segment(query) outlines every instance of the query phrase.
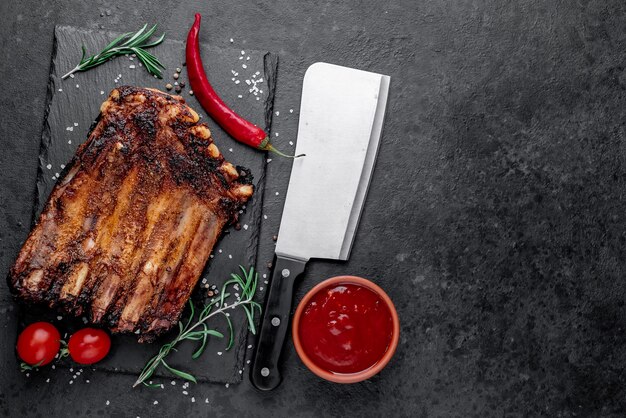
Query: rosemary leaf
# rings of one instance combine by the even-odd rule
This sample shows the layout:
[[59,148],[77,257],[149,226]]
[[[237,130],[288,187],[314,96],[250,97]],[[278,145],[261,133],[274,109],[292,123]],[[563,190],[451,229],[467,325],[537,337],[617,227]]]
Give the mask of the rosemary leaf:
[[198,383],[194,376],[190,374],[172,367],[167,364],[164,359],[161,359],[161,363],[165,366],[165,368],[173,374],[184,379],[191,381],[194,383]]
[[226,348],[227,351],[231,349],[234,344],[234,331],[232,322],[229,316],[226,312],[222,312],[227,322],[229,331],[229,335],[230,335],[228,344]]

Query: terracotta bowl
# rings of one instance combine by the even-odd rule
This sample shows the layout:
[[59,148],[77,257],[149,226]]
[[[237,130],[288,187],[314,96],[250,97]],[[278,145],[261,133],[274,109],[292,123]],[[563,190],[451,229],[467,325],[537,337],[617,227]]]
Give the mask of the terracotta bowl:
[[[394,305],[390,298],[379,286],[368,280],[360,277],[352,276],[336,276],[328,279],[320,283],[311,289],[303,298],[300,302],[295,313],[292,323],[292,335],[295,348],[301,360],[313,373],[322,378],[329,381],[339,383],[356,383],[368,379],[381,371],[388,363],[395,353],[398,344],[400,331],[399,326],[399,319]],[[348,374],[337,374],[324,369],[315,364],[307,355],[303,349],[299,334],[299,326],[301,316],[312,297],[325,288],[341,283],[349,283],[366,287],[375,292],[387,305],[391,314],[393,327],[391,341],[389,346],[381,359],[371,367],[360,372]]]

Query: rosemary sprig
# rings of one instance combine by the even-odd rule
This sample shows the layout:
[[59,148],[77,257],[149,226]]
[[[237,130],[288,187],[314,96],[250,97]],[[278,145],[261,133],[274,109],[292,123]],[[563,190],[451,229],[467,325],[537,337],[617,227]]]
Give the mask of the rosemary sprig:
[[[199,346],[192,355],[192,359],[197,359],[204,352],[209,336],[223,338],[224,334],[214,329],[209,329],[207,321],[214,316],[221,315],[226,319],[229,332],[229,339],[225,350],[229,350],[234,345],[234,332],[232,322],[227,311],[240,307],[244,309],[250,331],[255,334],[254,316],[257,309],[261,313],[261,305],[253,300],[256,292],[258,275],[252,266],[247,272],[241,265],[242,275],[233,273],[228,281],[222,286],[221,297],[205,305],[198,315],[197,320],[193,323],[195,316],[195,308],[193,303],[190,299],[190,317],[185,321],[178,321],[179,331],[178,336],[168,343],[162,346],[157,354],[148,361],[133,386],[135,387],[141,384],[151,387],[161,387],[157,384],[151,384],[147,381],[161,365],[174,375],[183,379],[197,383],[196,378],[191,374],[174,368],[164,361],[172,350],[176,351],[176,346],[180,343],[187,340],[199,342]],[[230,286],[240,293],[235,302],[229,305],[227,301],[231,294],[226,292]]]
[[159,45],[164,40],[165,34],[162,34],[159,38],[152,42],[147,41],[156,32],[157,24],[146,31],[147,23],[140,30],[134,33],[125,33],[116,38],[99,53],[86,58],[86,48],[82,45],[82,56],[78,65],[63,76],[62,79],[69,77],[73,73],[87,70],[96,67],[117,56],[134,53],[146,68],[149,73],[162,79],[161,70],[165,68],[156,57],[145,50],[145,49]]

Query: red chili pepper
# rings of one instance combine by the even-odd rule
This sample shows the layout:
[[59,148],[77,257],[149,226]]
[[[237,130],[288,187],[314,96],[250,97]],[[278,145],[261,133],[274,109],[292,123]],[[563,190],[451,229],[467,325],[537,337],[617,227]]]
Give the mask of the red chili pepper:
[[204,70],[200,55],[199,40],[199,34],[201,18],[201,14],[195,14],[195,20],[188,34],[186,48],[186,62],[189,81],[194,94],[206,112],[230,135],[238,141],[261,150],[271,151],[286,157],[294,158],[275,149],[269,142],[269,138],[263,129],[246,120],[230,108],[217,94],[209,82]]

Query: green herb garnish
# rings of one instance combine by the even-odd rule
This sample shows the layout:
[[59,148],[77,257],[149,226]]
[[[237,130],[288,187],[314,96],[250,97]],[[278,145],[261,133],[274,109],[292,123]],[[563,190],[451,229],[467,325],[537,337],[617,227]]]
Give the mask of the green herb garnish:
[[145,50],[145,49],[159,45],[164,40],[165,34],[163,34],[156,40],[148,43],[148,39],[156,32],[157,24],[146,31],[147,24],[135,33],[124,33],[114,40],[99,53],[90,57],[86,57],[86,48],[82,45],[82,56],[80,62],[77,66],[62,77],[63,80],[74,73],[88,70],[102,64],[115,57],[126,54],[135,54],[137,57],[146,68],[149,73],[161,79],[161,69],[165,68],[156,57]]
[[[180,342],[187,340],[198,341],[199,345],[191,358],[196,359],[204,352],[209,336],[223,338],[224,334],[214,329],[209,329],[206,321],[217,315],[222,315],[226,320],[229,333],[229,338],[226,350],[232,348],[234,341],[234,334],[233,325],[227,311],[240,307],[244,309],[250,331],[255,334],[254,316],[257,309],[261,313],[261,305],[253,300],[256,292],[258,275],[252,266],[248,272],[240,265],[243,275],[233,273],[228,281],[222,287],[221,294],[219,298],[210,302],[200,312],[195,322],[195,308],[193,302],[189,300],[190,310],[190,317],[185,321],[178,321],[179,331],[178,336],[169,343],[163,345],[157,354],[149,360],[136,381],[133,387],[143,384],[150,387],[161,387],[157,384],[149,384],[148,380],[161,365],[174,375],[183,379],[197,383],[195,377],[191,374],[174,368],[166,363],[165,359]],[[234,288],[239,294],[233,304],[226,304],[231,294],[226,292],[230,287]]]
[[21,372],[24,372],[34,370],[38,370],[38,367],[42,365],[43,361],[43,359],[36,364],[34,365],[30,365],[24,362],[21,362],[20,364],[20,368]]

